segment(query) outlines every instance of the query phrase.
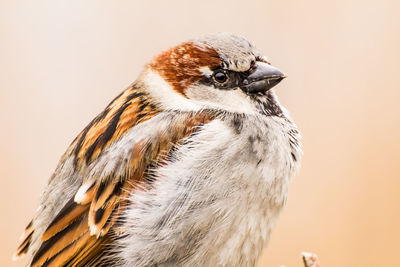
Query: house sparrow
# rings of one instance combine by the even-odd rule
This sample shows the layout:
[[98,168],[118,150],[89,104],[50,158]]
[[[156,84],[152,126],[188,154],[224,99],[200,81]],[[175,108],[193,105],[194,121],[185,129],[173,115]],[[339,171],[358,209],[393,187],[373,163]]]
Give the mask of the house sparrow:
[[283,73],[269,63],[259,50],[242,37],[226,33],[217,33],[184,43],[163,52],[146,65],[137,80],[110,103],[75,139],[62,157],[41,198],[39,207],[34,218],[27,226],[15,257],[31,252],[30,266],[254,266],[269,238],[278,216],[286,201],[289,183],[299,166],[301,155],[299,132],[271,89],[285,77]]

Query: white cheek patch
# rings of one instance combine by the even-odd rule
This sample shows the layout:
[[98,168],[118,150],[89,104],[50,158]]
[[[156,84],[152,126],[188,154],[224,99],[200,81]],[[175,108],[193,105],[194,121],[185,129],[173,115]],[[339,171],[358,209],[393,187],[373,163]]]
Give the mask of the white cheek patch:
[[225,90],[212,87],[214,86],[200,85],[190,87],[186,92],[186,95],[195,103],[204,107],[213,109],[224,110],[231,112],[243,113],[248,114],[256,114],[257,112],[256,108],[249,97],[239,89],[233,89]]
[[144,84],[146,89],[163,108],[168,109],[187,111],[197,111],[202,108],[198,106],[193,103],[193,102],[174,90],[160,75],[154,72],[149,69],[146,72],[143,77]]

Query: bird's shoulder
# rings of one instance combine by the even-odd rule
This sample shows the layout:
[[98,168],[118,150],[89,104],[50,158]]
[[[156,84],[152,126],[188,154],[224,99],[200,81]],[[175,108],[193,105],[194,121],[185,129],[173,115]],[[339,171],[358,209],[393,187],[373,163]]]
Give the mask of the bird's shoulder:
[[16,255],[21,256],[29,251],[33,254],[31,266],[73,264],[91,264],[107,251],[105,248],[118,233],[118,222],[127,204],[126,198],[134,190],[140,190],[150,186],[151,180],[147,174],[149,167],[165,162],[173,150],[198,130],[202,126],[216,119],[211,112],[184,112],[159,110],[144,91],[138,90],[133,86],[123,92],[78,135],[62,157],[43,194],[38,212],[33,220],[27,227],[21,244]]

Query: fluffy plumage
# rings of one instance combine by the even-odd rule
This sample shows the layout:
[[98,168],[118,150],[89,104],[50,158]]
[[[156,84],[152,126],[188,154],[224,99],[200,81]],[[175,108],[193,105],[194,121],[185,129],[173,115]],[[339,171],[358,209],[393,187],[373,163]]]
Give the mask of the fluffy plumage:
[[270,89],[285,77],[282,73],[270,66],[260,51],[243,38],[225,33],[220,33],[183,43],[162,53],[147,64],[138,79],[122,93],[78,135],[62,157],[42,196],[39,208],[32,222],[28,225],[16,255],[20,256],[28,252],[32,253],[31,266],[143,266],[156,265],[211,266],[220,265],[245,266],[254,265],[268,240],[276,220],[286,200],[289,183],[299,166],[301,155],[298,130]]

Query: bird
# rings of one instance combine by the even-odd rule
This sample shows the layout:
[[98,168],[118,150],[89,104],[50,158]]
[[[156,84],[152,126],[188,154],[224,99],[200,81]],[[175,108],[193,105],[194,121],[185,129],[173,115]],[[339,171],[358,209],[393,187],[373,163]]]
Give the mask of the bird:
[[224,32],[209,34],[181,43],[160,53],[145,65],[135,81],[114,100],[78,134],[61,158],[41,197],[39,206],[32,220],[26,227],[14,257],[18,258],[26,254],[30,255],[29,266],[254,266],[268,242],[277,220],[286,202],[290,182],[300,167],[302,153],[300,132],[287,111],[279,102],[272,88],[286,77],[280,70],[272,65],[259,49],[242,36]]

